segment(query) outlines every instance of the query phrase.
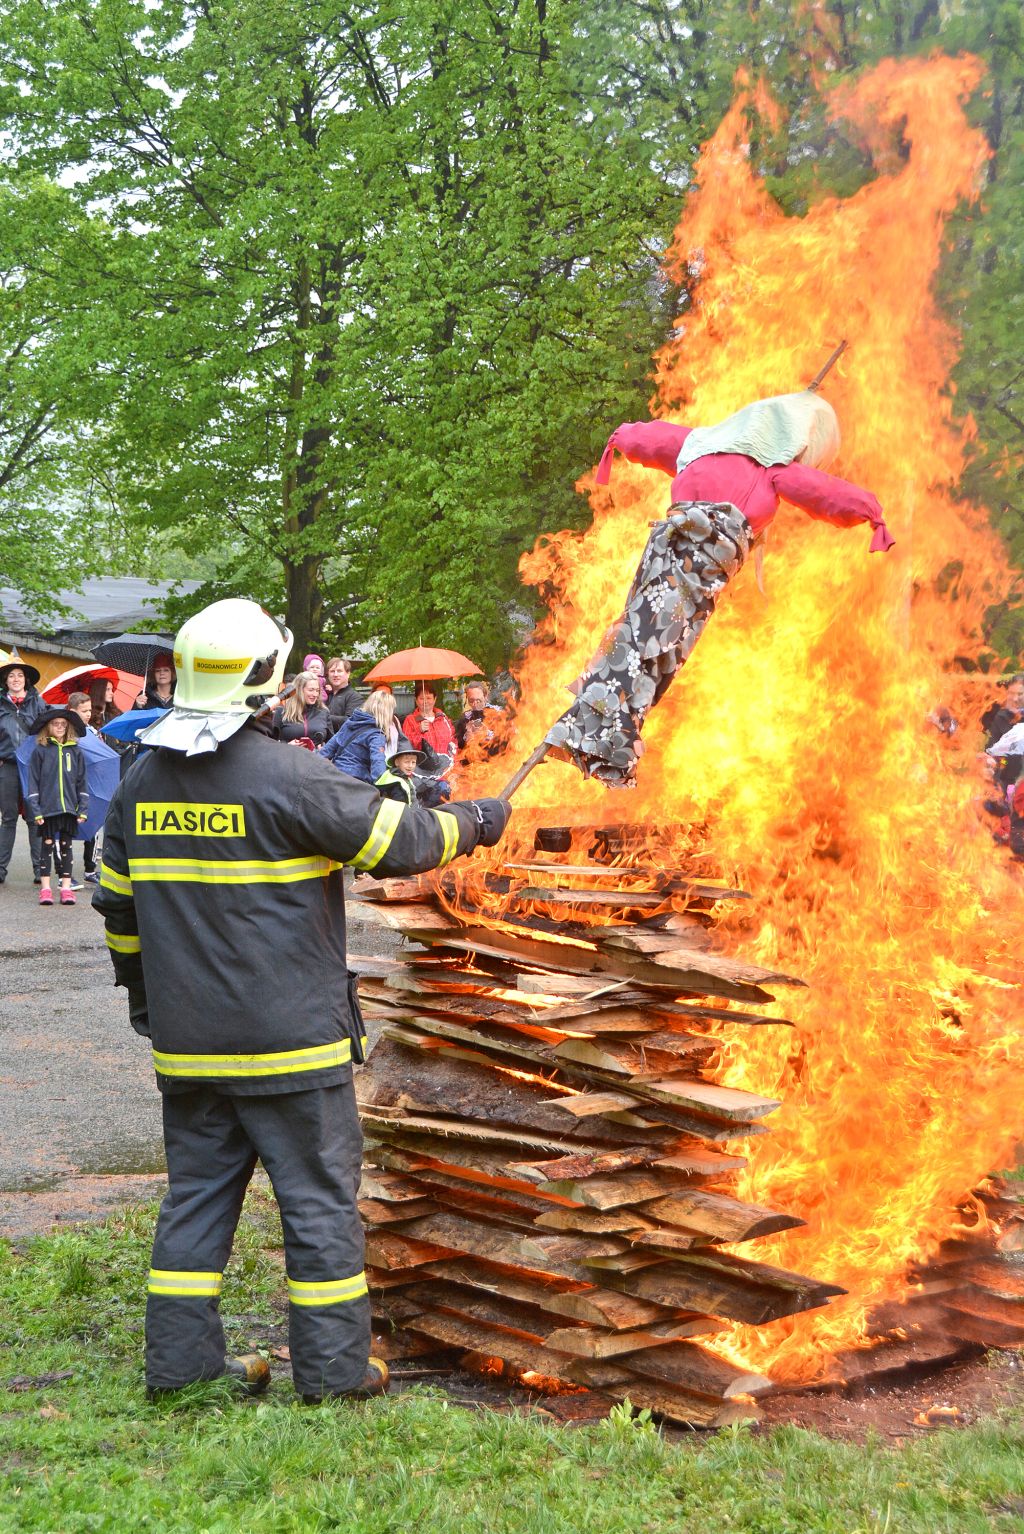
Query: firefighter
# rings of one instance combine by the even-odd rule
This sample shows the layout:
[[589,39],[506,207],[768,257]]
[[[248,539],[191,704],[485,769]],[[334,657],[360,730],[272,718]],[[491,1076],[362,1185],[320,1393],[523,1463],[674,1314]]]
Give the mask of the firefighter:
[[[282,679],[293,636],[255,603],[233,599],[214,603],[185,622],[175,641],[176,707],[141,737],[150,747],[117,788],[106,819],[101,879],[93,903],[103,916],[117,984],[127,987],[131,1025],[150,1039],[162,1104],[169,1189],[157,1220],[146,1310],[146,1383],[151,1395],[227,1375],[253,1394],[267,1386],[270,1371],[259,1355],[227,1358],[218,1297],[247,1186],[259,1157],[269,1176],[281,1210],[285,1242],[291,1356],[296,1388],[305,1401],[384,1394],[387,1366],[369,1358],[370,1318],[357,1197],[362,1142],[352,1082],[352,1061],[362,1062],[365,1043],[353,975],[346,964],[343,868],[400,876],[425,871],[501,838],[509,810],[498,800],[455,803],[434,811],[386,798],[315,754],[285,749],[269,737],[252,713]],[[310,955],[301,967],[280,962],[301,947]]]

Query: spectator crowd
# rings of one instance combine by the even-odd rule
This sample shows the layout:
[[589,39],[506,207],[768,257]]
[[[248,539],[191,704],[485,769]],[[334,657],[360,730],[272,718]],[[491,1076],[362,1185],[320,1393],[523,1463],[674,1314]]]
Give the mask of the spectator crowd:
[[[353,684],[350,660],[305,655],[301,672],[286,676],[279,699],[268,706],[263,726],[275,741],[320,753],[341,771],[376,786],[384,797],[434,808],[450,798],[461,766],[502,747],[506,717],[504,706],[491,701],[489,683],[478,678],[465,683],[453,713],[446,712],[437,681],[415,683],[412,708],[402,716],[392,686],[380,682],[367,691]],[[89,808],[85,768],[78,742],[118,717],[112,682],[96,679],[86,691],[72,692],[64,708],[49,707],[40,695],[37,669],[14,656],[0,668],[0,885],[6,881],[19,818],[24,818],[40,904],[54,904],[51,877],[57,877],[59,904],[72,904],[81,887],[72,868],[73,839]],[[1007,847],[1013,859],[1024,861],[1024,673],[1012,676],[979,719],[985,745],[981,757],[986,784],[981,804],[997,843]],[[172,705],[176,680],[172,654],[155,653],[134,709],[166,709]],[[25,794],[20,781],[15,753],[29,736],[35,736]],[[929,722],[946,737],[957,733],[959,723],[945,707],[929,715]],[[96,837],[83,845],[83,877],[88,883],[97,881]],[[122,771],[130,766],[139,748],[103,737],[123,754]]]
[[[412,708],[400,718],[395,692],[384,682],[366,692],[353,685],[351,660],[305,655],[301,672],[286,675],[278,699],[268,705],[262,725],[275,741],[320,753],[341,771],[377,786],[383,796],[436,808],[451,797],[460,766],[499,747],[505,716],[504,707],[491,701],[487,682],[472,680],[462,690],[453,717],[443,707],[438,682],[416,682]],[[6,881],[20,817],[25,821],[40,904],[52,905],[51,867],[59,882],[59,904],[73,904],[82,885],[73,872],[73,839],[88,810],[86,771],[78,740],[112,722],[119,714],[111,681],[96,680],[87,692],[72,692],[64,708],[49,707],[40,695],[38,669],[14,657],[0,669],[0,885]],[[176,679],[172,654],[154,653],[134,709],[168,709],[173,703]],[[29,792],[22,790],[15,753],[32,734],[38,743],[29,760]],[[84,841],[83,876],[90,884],[97,879],[96,838]],[[122,772],[130,766],[140,747],[102,737],[122,754]]]

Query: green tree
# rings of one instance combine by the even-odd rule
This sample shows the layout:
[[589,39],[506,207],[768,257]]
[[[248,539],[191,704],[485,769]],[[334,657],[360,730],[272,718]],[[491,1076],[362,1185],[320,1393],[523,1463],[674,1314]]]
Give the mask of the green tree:
[[63,190],[36,179],[21,185],[0,181],[0,581],[16,589],[38,615],[62,610],[53,592],[72,584],[98,561],[95,496],[88,430],[101,407],[102,385],[90,375],[94,336],[88,295],[76,279],[81,251],[102,238],[102,229],[78,211]]
[[[112,386],[103,439],[107,474],[147,526],[189,548],[214,545],[222,554],[217,591],[246,591],[284,606],[301,645],[317,637],[446,638],[491,663],[507,651],[515,615],[517,554],[543,529],[581,515],[572,483],[592,462],[610,421],[643,410],[650,357],[669,317],[655,258],[675,212],[647,102],[633,87],[648,67],[668,99],[679,63],[647,6],[637,5],[626,64],[603,53],[610,3],[585,14],[566,0],[419,0],[395,6],[166,0],[14,0],[0,28],[0,58],[19,174],[60,178],[78,207],[106,219],[108,246],[92,274],[103,292],[104,344],[94,366]],[[699,109],[691,98],[684,114],[695,142]]]

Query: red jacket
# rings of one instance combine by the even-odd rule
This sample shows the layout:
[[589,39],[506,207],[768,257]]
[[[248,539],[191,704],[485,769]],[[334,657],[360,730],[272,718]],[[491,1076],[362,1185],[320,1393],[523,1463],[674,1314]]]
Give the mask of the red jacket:
[[895,543],[886,526],[881,505],[872,493],[828,473],[796,463],[765,467],[743,454],[711,454],[698,458],[676,474],[677,459],[683,443],[692,428],[657,421],[622,424],[613,432],[603,453],[596,477],[598,485],[609,483],[612,455],[616,449],[631,461],[674,475],[670,494],[673,501],[731,502],[745,515],[756,535],[770,523],[782,497],[814,517],[844,528],[867,522],[874,528],[870,551],[886,551]]
[[420,713],[417,709],[403,721],[402,728],[404,733],[414,747],[419,751],[425,741],[440,755],[453,758],[456,741],[454,726],[448,717],[440,709],[434,711],[434,717],[425,730],[422,726]]

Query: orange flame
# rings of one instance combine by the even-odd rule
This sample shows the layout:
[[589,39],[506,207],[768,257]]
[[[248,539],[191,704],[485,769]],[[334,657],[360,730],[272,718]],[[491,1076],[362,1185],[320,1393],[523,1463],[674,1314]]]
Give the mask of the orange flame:
[[[560,763],[538,769],[517,796],[512,845],[528,857],[534,824],[640,823],[661,832],[663,866],[692,847],[691,826],[702,825],[719,874],[756,895],[718,926],[727,947],[807,978],[811,990],[785,999],[796,1030],[750,1029],[723,1049],[720,1080],[784,1099],[770,1135],[753,1142],[738,1196],[800,1214],[809,1225],[742,1251],[844,1284],[852,1297],[837,1306],[733,1337],[749,1364],[795,1380],[819,1374],[830,1351],[859,1343],[870,1300],[900,1291],[907,1265],[955,1228],[955,1205],[984,1174],[1010,1160],[1020,1129],[1020,879],[973,809],[975,728],[945,740],[923,722],[939,702],[967,721],[989,697],[955,663],[980,651],[983,609],[1009,592],[1014,577],[983,514],[951,497],[962,464],[964,435],[952,422],[947,379],[957,342],[930,295],[947,219],[960,200],[975,196],[987,149],[961,107],[982,76],[977,60],[937,57],[882,65],[830,100],[870,152],[877,174],[852,197],[822,199],[802,220],[786,218],[751,169],[744,136],[751,95],[743,88],[704,155],[667,259],[670,273],[696,279],[695,301],[656,360],[655,413],[690,423],[712,422],[756,397],[802,387],[842,336],[851,348],[823,388],[844,425],[841,474],[876,491],[898,543],[892,554],[869,556],[867,528],[839,532],[784,506],[770,533],[763,598],[749,566],[741,572],[685,669],[648,721],[637,790],[614,795]],[[518,738],[504,760],[485,767],[491,792],[571,701],[564,688],[583,668],[620,608],[652,519],[665,514],[668,478],[616,459],[610,491],[591,488],[592,528],[543,540],[521,563],[525,578],[551,592],[550,613],[522,659]]]

